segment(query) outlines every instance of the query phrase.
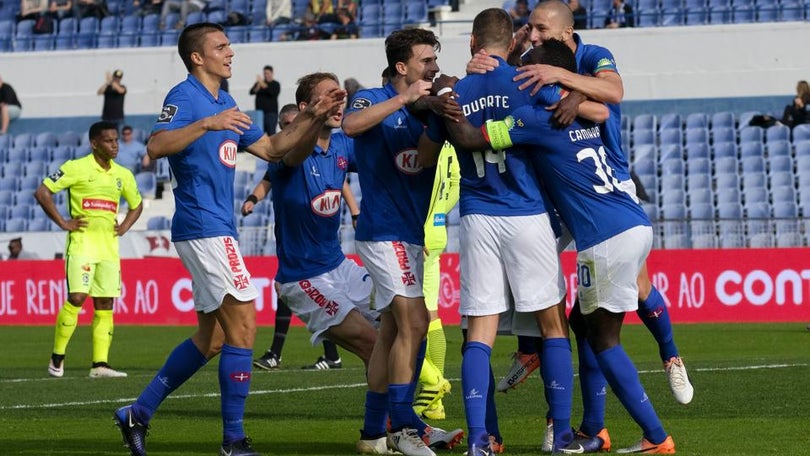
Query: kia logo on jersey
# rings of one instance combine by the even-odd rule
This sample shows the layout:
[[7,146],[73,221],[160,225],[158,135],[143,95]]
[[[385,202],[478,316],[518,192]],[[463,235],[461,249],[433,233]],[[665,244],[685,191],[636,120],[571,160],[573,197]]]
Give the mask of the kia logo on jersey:
[[338,213],[340,208],[341,194],[339,190],[330,189],[312,199],[311,204],[312,210],[318,215],[324,217],[330,217]]
[[219,146],[219,157],[221,162],[225,165],[231,168],[235,168],[236,164],[238,147],[235,141],[231,140],[227,140]]
[[395,157],[395,163],[397,168],[402,172],[406,174],[413,175],[419,173],[423,168],[417,163],[417,150],[413,149],[407,149],[398,153]]

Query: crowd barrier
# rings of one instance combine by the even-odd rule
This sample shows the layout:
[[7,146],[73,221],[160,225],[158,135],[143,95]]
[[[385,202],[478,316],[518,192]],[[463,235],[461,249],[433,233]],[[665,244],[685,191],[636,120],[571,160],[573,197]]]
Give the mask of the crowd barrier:
[[[654,283],[665,297],[673,323],[762,322],[810,322],[810,266],[807,261],[808,248],[784,249],[654,250],[648,259],[648,268]],[[152,258],[122,260],[123,290],[115,308],[117,325],[196,325],[191,292],[191,279],[178,258],[156,257]],[[52,325],[66,297],[63,260],[0,262],[0,325]],[[273,283],[277,267],[276,257],[246,257],[246,262],[254,284],[260,291],[256,304],[258,324],[264,326],[273,324],[276,298]],[[445,324],[459,323],[458,309],[460,290],[458,253],[443,254],[439,313]],[[576,288],[575,257],[574,252],[564,252],[563,263],[569,292],[568,307],[572,304]],[[92,304],[88,302],[80,315],[80,324],[89,324],[92,317]],[[636,315],[628,315],[627,323],[638,323]]]

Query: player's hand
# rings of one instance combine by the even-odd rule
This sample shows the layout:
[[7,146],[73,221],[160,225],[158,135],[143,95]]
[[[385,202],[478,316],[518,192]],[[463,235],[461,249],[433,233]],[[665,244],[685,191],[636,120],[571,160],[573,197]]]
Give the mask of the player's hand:
[[499,62],[495,58],[490,56],[485,50],[481,49],[476,53],[468,63],[466,67],[466,74],[484,74],[495,69],[495,68],[499,66]]
[[235,106],[207,118],[206,128],[210,131],[220,131],[229,130],[241,135],[248,129],[252,123],[251,119],[246,113],[239,111],[237,107]]
[[458,77],[442,74],[433,81],[433,85],[431,91],[433,95],[437,95],[440,90],[447,88],[453,89],[455,85],[459,80]]
[[429,96],[432,86],[432,82],[427,81],[423,80],[418,80],[413,83],[409,85],[404,94],[406,100],[405,104],[409,104],[414,102],[423,96]]
[[108,84],[112,83],[113,77],[112,79],[112,74],[110,71],[106,71],[105,74],[105,79],[107,83]]
[[525,50],[527,46],[530,42],[530,37],[531,29],[529,23],[522,26],[514,33],[513,38],[515,41],[515,46],[516,48]]
[[512,79],[516,82],[523,81],[519,86],[519,90],[524,90],[530,86],[534,86],[529,94],[535,95],[540,89],[544,85],[556,83],[560,80],[559,76],[558,67],[547,65],[531,64],[533,65],[525,65],[517,68],[518,74]]
[[88,223],[80,217],[65,220],[62,226],[60,226],[63,230],[71,232],[77,231],[81,232],[85,229]]
[[448,93],[436,98],[436,102],[432,104],[431,109],[438,115],[454,122],[459,122],[464,115],[461,107],[456,101],[453,93]]
[[253,202],[249,201],[245,201],[242,206],[241,209],[241,213],[244,217],[245,216],[252,214],[255,206]]
[[576,91],[570,93],[559,102],[556,104],[545,109],[553,110],[552,121],[557,127],[566,127],[572,124],[578,114],[579,105],[587,98],[582,94]]
[[305,112],[308,112],[317,118],[326,119],[338,113],[342,108],[348,93],[344,90],[339,88],[333,88],[318,97],[318,99],[313,103],[308,104]]

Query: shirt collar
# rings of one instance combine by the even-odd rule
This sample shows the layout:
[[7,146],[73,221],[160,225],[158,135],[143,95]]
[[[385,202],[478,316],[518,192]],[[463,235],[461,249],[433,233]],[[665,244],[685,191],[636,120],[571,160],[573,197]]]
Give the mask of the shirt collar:
[[218,91],[218,97],[214,99],[214,97],[201,82],[200,80],[196,78],[193,74],[188,74],[187,79],[192,86],[200,92],[207,98],[209,102],[223,105],[225,103],[224,98],[221,94],[221,90]]

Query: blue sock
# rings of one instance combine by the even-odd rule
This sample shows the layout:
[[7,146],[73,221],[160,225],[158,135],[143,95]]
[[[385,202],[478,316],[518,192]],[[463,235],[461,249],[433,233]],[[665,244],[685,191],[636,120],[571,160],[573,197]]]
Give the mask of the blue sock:
[[171,352],[164,364],[156,375],[142,392],[132,407],[135,418],[143,424],[147,424],[161,403],[172,392],[180,386],[206,364],[207,360],[190,339],[186,339]]
[[245,402],[249,392],[252,364],[253,350],[245,348],[239,348],[224,344],[221,352],[219,366],[219,379],[221,395],[221,404],[223,424],[223,443],[228,444],[243,439],[245,435],[243,424]]
[[386,433],[386,422],[388,414],[388,394],[369,391],[366,392],[364,423],[361,434],[365,438],[377,438]]
[[523,354],[534,354],[532,353],[541,354],[539,349],[542,339],[538,337],[524,336],[517,336],[518,342],[518,351]]
[[580,383],[583,399],[583,419],[579,430],[589,436],[595,436],[605,427],[604,420],[606,408],[607,382],[602,372],[596,357],[586,338],[577,337]]
[[659,346],[659,351],[662,361],[667,361],[673,357],[678,356],[678,350],[674,342],[672,327],[668,310],[664,301],[663,297],[655,287],[652,287],[651,292],[645,301],[639,301],[638,315],[655,339]]
[[411,383],[405,384],[389,384],[388,389],[388,405],[391,422],[391,429],[394,433],[404,428],[413,426],[413,422],[412,415],[415,414],[412,407],[413,399],[413,395],[409,393],[411,387]]
[[413,409],[413,402],[415,395],[416,389],[419,383],[419,379],[424,361],[426,356],[427,340],[425,339],[420,344],[415,363],[414,375],[409,386],[408,396],[410,405],[408,408],[411,418],[411,427],[415,429],[420,437],[424,435],[425,431],[428,426]]
[[640,382],[636,368],[621,346],[617,345],[601,352],[596,355],[600,366],[612,389],[631,416],[642,429],[645,438],[654,443],[662,443],[667,436],[650,400]]
[[486,413],[485,420],[487,433],[495,438],[498,443],[503,443],[503,438],[500,432],[496,405],[494,397],[495,397],[495,381],[493,372],[490,363],[489,374],[489,385],[486,406]]
[[468,342],[462,359],[462,379],[463,397],[469,434],[468,439],[468,446],[475,445],[481,447],[487,447],[489,439],[486,426],[487,396],[490,389],[490,375],[488,375],[491,370],[490,364],[491,348],[480,342]]
[[562,447],[571,442],[573,438],[570,423],[570,418],[572,410],[573,376],[573,367],[570,340],[566,338],[548,338],[543,340],[542,352],[543,362],[541,367],[550,414],[554,422],[554,436],[555,448]]

